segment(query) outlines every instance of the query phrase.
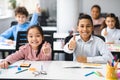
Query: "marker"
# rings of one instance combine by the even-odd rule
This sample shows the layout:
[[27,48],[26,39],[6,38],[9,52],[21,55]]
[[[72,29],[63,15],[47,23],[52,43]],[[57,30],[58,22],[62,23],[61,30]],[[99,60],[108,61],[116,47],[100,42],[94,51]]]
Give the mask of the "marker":
[[7,67],[10,68],[19,67],[16,65],[12,66]]
[[26,69],[16,72],[16,74],[23,72],[28,70],[29,69]]
[[89,72],[91,73],[85,74],[86,77],[92,74],[94,74],[94,72]]

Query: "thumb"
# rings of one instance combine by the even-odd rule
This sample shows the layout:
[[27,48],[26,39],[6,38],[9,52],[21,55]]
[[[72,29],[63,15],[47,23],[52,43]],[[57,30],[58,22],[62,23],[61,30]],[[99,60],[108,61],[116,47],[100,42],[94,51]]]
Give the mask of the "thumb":
[[45,41],[44,45],[46,48],[47,44],[47,41]]
[[73,40],[76,40],[76,36],[74,34],[73,36]]

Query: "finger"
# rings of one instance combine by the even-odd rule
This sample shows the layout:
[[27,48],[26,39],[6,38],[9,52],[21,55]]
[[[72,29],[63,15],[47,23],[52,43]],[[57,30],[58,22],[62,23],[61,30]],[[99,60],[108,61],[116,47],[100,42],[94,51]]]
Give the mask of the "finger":
[[76,36],[74,34],[73,36],[73,40],[76,40]]

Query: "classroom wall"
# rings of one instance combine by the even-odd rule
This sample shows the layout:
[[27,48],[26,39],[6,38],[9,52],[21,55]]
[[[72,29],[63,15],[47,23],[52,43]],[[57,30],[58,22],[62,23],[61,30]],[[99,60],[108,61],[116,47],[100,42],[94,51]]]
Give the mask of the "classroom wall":
[[[120,16],[120,0],[80,0],[80,4],[82,5],[79,5],[80,9],[79,10],[80,12],[84,12],[90,14],[90,10],[92,6],[92,5],[97,4],[101,6],[101,12],[106,13],[107,12],[108,13],[112,13],[110,12],[115,13],[119,18]],[[81,8],[81,6],[82,6],[82,7]]]

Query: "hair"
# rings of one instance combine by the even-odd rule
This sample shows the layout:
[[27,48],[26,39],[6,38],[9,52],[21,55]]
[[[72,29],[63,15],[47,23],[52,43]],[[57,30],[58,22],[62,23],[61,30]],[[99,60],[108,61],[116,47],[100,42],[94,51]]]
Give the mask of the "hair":
[[15,11],[15,17],[17,14],[21,14],[26,16],[27,18],[29,14],[26,8],[24,7],[20,7],[20,6],[16,8]]
[[79,16],[78,20],[77,25],[79,25],[79,20],[83,19],[87,19],[91,21],[93,27],[93,22],[91,16],[87,15],[89,14],[84,14],[80,16]]
[[[116,22],[115,25],[116,28],[119,29],[120,29],[119,21],[118,17],[116,17],[114,13],[110,13],[106,15],[106,19],[108,17],[114,18]],[[105,19],[100,28],[102,31],[102,29],[107,27],[107,24],[106,26]]]
[[39,45],[37,54],[35,55],[38,56],[38,54],[39,54],[43,44],[44,44],[45,40],[44,42],[44,34],[42,29],[41,26],[37,25],[33,25],[27,29],[27,35],[28,37],[28,33],[30,29],[36,28],[40,33],[42,37],[42,39],[43,39],[41,44]]
[[98,8],[98,9],[101,14],[101,7],[100,6],[96,4],[97,5],[93,5],[91,8],[91,10],[94,8]]

